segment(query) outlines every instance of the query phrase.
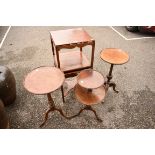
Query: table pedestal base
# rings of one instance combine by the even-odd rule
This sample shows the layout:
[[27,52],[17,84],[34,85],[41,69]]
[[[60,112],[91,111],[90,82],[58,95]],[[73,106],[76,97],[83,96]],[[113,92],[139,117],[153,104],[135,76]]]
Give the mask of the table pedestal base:
[[120,92],[117,90],[116,89],[116,84],[113,82],[108,82],[110,83],[106,82],[105,82],[104,86],[105,85],[108,91],[109,86],[110,87],[112,87],[115,92],[118,93]]
[[95,114],[96,118],[99,122],[103,122],[102,121],[99,117],[96,112],[90,105],[87,105],[79,111],[76,115],[70,117],[71,119],[78,116],[85,110],[90,110],[91,111]]
[[106,87],[107,85],[107,91],[109,87],[113,87],[113,90],[117,93],[120,91],[116,90],[116,84],[113,82],[111,80],[113,76],[112,77],[113,66],[115,65],[111,64],[110,68],[109,73],[107,76],[107,80],[104,84]]
[[48,118],[48,114],[53,111],[59,111],[60,114],[67,119],[71,119],[71,117],[69,117],[65,116],[62,110],[63,109],[60,109],[56,108],[53,100],[50,93],[48,94],[47,94],[49,106],[49,108],[45,114],[44,122],[39,126],[42,127],[45,125],[45,124]]

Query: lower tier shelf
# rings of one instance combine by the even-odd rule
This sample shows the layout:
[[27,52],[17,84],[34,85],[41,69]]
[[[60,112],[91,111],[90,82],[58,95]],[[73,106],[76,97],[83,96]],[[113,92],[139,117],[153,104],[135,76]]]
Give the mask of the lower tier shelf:
[[75,87],[75,95],[78,101],[83,104],[87,105],[91,105],[100,103],[105,97],[105,88],[102,86],[98,88],[94,89],[92,89],[92,91],[89,90],[80,86],[77,84]]
[[[61,52],[59,53],[60,65],[61,70],[65,72],[74,70],[79,69],[92,67],[90,65],[90,63],[87,58],[84,54],[83,52],[79,51],[71,51],[67,52]],[[56,56],[55,57],[56,66],[58,67]]]

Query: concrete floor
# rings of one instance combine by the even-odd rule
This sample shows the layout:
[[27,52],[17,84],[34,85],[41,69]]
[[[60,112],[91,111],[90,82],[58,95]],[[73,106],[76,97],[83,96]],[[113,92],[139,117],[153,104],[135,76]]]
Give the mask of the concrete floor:
[[[110,88],[105,100],[105,102],[94,106],[98,114],[103,121],[102,123],[97,122],[92,112],[88,111],[83,112],[80,116],[70,120],[65,119],[57,112],[51,113],[47,122],[44,128],[122,128],[155,128],[155,38],[148,39],[132,40],[129,41],[125,40],[109,27],[83,27],[96,41],[95,54],[94,69],[98,70],[105,76],[108,72],[110,65],[104,62],[100,58],[100,52],[102,49],[111,47],[120,48],[128,52],[130,56],[130,60],[127,64],[116,66],[114,66],[113,81],[115,81],[120,92],[117,94]],[[0,64],[8,66],[14,74],[16,79],[17,93],[17,98],[14,104],[11,105],[5,108],[10,118],[10,128],[39,128],[39,126],[43,120],[43,115],[48,107],[47,101],[47,97],[42,95],[34,95],[26,91],[23,86],[23,80],[27,73],[38,66],[53,65],[53,60],[50,42],[49,31],[53,30],[66,29],[72,27],[11,27],[6,39],[0,51]],[[73,91],[66,97],[66,103],[62,104],[61,94],[60,90],[58,90],[52,94],[57,106],[60,107],[70,115],[77,113],[82,105],[76,101]],[[124,27],[115,27],[116,29],[122,31],[120,32],[130,38],[134,35],[126,31]],[[133,34],[137,37],[142,36],[142,34]]]

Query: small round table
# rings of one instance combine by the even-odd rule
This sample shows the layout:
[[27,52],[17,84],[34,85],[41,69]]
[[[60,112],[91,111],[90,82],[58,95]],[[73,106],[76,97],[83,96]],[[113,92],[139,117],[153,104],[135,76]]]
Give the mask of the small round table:
[[112,76],[113,66],[116,65],[121,65],[128,62],[129,58],[128,54],[122,50],[117,48],[109,48],[102,50],[100,54],[101,59],[111,64],[110,68],[109,73],[107,76],[107,82],[106,80],[105,85],[109,87],[113,87],[113,90],[118,93],[118,91],[114,88],[116,88],[116,84],[113,82],[111,82]]
[[65,79],[63,72],[61,72],[61,70],[55,67],[50,67],[46,66],[44,67],[40,67],[35,69],[27,75],[24,81],[24,87],[30,92],[34,94],[41,95],[47,94],[48,101],[49,105],[49,108],[45,114],[45,118],[43,123],[39,126],[42,127],[43,127],[46,122],[47,121],[49,112],[54,111],[59,111],[62,116],[66,118],[69,118],[67,117],[66,117],[61,109],[56,108],[53,100],[50,93],[56,90],[61,87]]
[[94,70],[88,69],[90,70],[85,70],[81,71],[77,77],[77,85],[75,87],[75,95],[78,101],[86,106],[83,108],[74,116],[73,117],[80,115],[80,113],[84,110],[89,110],[93,111],[98,121],[102,122],[102,121],[98,116],[96,112],[91,106],[92,105],[97,104],[103,100],[105,96],[104,79],[104,78],[101,73],[98,72]]

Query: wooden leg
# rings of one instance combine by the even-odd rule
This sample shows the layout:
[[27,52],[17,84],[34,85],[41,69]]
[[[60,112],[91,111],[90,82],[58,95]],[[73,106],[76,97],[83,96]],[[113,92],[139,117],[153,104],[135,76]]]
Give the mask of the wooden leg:
[[50,92],[48,95],[47,93],[48,100],[49,108],[46,112],[45,114],[44,121],[40,126],[41,127],[43,127],[45,124],[48,118],[48,115],[52,110],[53,112],[55,107],[54,102],[52,98]]
[[90,106],[90,109],[89,110],[93,111],[94,115],[95,113],[96,118],[99,122],[103,122],[102,121],[98,116],[95,110]]
[[80,115],[84,110],[88,110],[92,111],[95,115],[97,120],[100,122],[102,122],[102,121],[99,117],[96,112],[91,106],[87,105],[83,108],[81,109],[80,110],[76,115],[69,117],[71,119],[75,117]]
[[81,109],[80,110],[77,114],[70,117],[70,119],[74,118],[80,115],[83,111],[84,110],[86,110],[86,107],[85,107]]
[[54,108],[54,110],[58,111],[61,115],[67,119],[72,119],[69,117],[65,116],[65,115],[62,110],[63,109]]
[[49,108],[46,112],[45,114],[44,121],[40,126],[41,127],[43,127],[45,124],[48,118],[49,113],[56,110],[57,111],[64,117],[67,119],[72,119],[69,117],[65,116],[62,110],[63,109],[60,109],[56,108],[53,100],[50,93],[48,94],[47,94],[49,106]]
[[66,80],[65,83],[67,84],[67,88],[64,93],[64,96],[67,96],[70,91],[74,88],[77,83],[77,78],[75,77],[74,79],[69,81],[70,80]]
[[116,84],[114,82],[110,82],[109,85],[109,87],[113,87],[113,90],[117,93],[119,93],[118,89],[117,91],[116,88]]
[[61,90],[62,94],[63,103],[65,103],[65,99],[64,90],[63,86],[61,86]]
[[48,118],[48,114],[52,111],[54,111],[52,109],[48,109],[46,113],[45,114],[44,122],[39,126],[42,128],[44,126]]

